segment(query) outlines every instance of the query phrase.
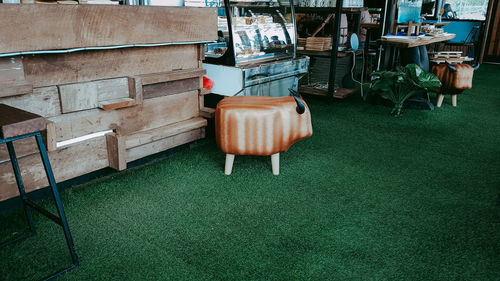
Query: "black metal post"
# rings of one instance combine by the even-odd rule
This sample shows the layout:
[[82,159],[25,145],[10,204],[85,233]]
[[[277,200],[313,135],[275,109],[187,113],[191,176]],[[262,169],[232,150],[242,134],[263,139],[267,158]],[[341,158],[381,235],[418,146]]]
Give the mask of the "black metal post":
[[79,263],[78,258],[75,251],[73,242],[61,201],[52,170],[47,153],[46,149],[41,136],[40,131],[36,135],[37,144],[39,149],[42,160],[46,173],[52,192],[56,205],[59,216],[61,220],[63,229],[68,247],[72,258],[73,263],[76,267]]
[[343,0],[336,0],[336,8],[334,22],[334,32],[332,36],[332,45],[329,76],[328,87],[328,97],[333,100],[333,98],[335,87],[335,81],[337,62],[337,57],[340,33],[340,27],[342,11],[343,4]]

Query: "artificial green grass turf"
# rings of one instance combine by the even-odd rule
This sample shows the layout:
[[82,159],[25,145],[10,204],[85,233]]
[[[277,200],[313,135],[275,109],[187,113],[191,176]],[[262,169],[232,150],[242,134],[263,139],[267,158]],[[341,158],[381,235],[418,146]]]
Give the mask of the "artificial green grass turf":
[[[314,137],[296,143],[289,151],[281,154],[281,176],[272,176],[269,157],[236,156],[232,176],[223,175],[224,156],[212,140],[201,141],[199,146],[164,159],[65,191],[62,196],[81,265],[62,280],[498,280],[500,276],[500,92],[499,82],[500,66],[483,65],[475,75],[473,89],[458,97],[458,107],[454,109],[448,96],[441,108],[431,111],[406,110],[403,117],[393,118],[388,107],[363,103],[359,97],[328,104],[321,100],[307,99],[313,116]],[[0,280],[38,279],[70,263],[60,228],[40,215],[34,215],[39,234],[19,244],[0,250]],[[24,230],[24,218],[21,210],[1,215],[0,239]],[[50,200],[43,205],[52,206]]]

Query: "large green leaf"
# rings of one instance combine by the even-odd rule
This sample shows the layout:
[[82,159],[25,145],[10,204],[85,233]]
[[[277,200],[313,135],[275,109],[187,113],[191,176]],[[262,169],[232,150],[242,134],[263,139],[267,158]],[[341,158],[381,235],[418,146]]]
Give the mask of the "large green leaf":
[[415,64],[410,64],[404,67],[398,67],[393,71],[380,71],[371,73],[370,75],[372,79],[371,86],[368,92],[371,95],[378,94],[383,98],[391,101],[395,104],[392,113],[398,115],[400,114],[405,101],[414,94],[416,90],[421,89],[431,90],[441,86],[438,78],[433,74],[425,71],[419,66]]
[[402,71],[404,71],[408,76],[408,77],[414,81],[418,81],[419,78],[418,78],[422,72],[425,72],[421,67],[415,64],[407,64]]
[[432,73],[423,71],[418,77],[418,79],[417,83],[419,86],[428,90],[433,90],[441,86],[441,83],[437,76]]

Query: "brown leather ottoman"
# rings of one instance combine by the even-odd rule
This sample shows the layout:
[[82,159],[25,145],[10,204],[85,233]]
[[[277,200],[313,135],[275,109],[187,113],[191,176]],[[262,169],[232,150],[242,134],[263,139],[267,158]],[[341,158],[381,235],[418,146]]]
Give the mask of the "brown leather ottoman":
[[479,66],[474,67],[470,65],[464,64],[457,64],[453,65],[446,63],[444,64],[440,64],[432,66],[431,72],[435,74],[441,82],[442,86],[436,89],[437,94],[437,107],[441,107],[442,103],[444,99],[444,95],[451,95],[452,101],[452,106],[457,107],[457,94],[461,94],[465,90],[472,88],[473,73]]
[[312,136],[312,128],[310,111],[303,100],[293,97],[239,96],[237,97],[228,97],[219,102],[216,109],[215,117],[217,145],[226,155],[225,174],[230,175],[235,155],[271,155],[273,174],[279,175],[279,152],[286,151],[294,142]]

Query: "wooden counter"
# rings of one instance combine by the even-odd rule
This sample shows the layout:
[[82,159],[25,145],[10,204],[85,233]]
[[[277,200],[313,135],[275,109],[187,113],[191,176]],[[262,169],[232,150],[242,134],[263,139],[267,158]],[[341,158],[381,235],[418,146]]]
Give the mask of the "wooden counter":
[[[107,167],[119,170],[126,169],[127,163],[204,137],[206,122],[202,117],[203,99],[200,95],[204,71],[201,66],[204,55],[204,46],[200,41],[217,40],[217,10],[213,8],[160,7],[89,5],[22,5],[0,4],[0,16],[7,24],[0,26],[0,54],[37,51],[43,52],[33,55],[0,57],[0,102],[43,116],[48,121],[45,140],[57,183]],[[24,185],[28,192],[48,186],[34,139],[26,139],[14,142],[23,176]],[[6,147],[3,143],[0,147],[0,201],[16,196],[18,191]],[[168,45],[149,47],[128,47],[116,45],[134,45],[148,43],[175,43]],[[112,47],[112,49],[102,49],[78,51],[65,49],[87,47]],[[100,132],[109,132],[84,140],[79,139]],[[56,50],[62,53],[47,53],[46,50]]]

